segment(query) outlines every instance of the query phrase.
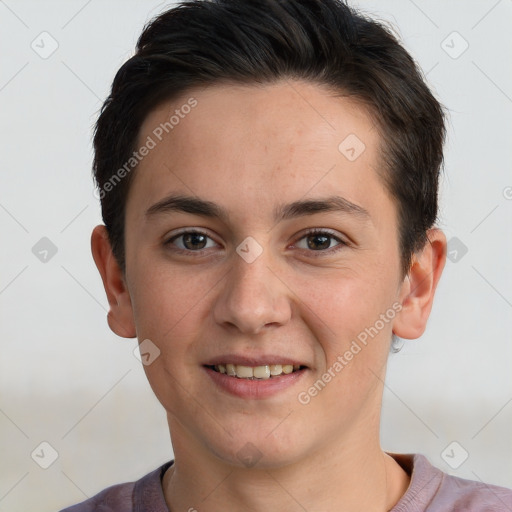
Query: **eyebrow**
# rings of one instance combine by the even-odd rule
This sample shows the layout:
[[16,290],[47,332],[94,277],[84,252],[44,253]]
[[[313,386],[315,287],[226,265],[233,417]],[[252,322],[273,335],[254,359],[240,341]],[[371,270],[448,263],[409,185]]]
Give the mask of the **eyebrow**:
[[[298,217],[325,212],[335,212],[352,215],[366,221],[371,219],[369,212],[362,207],[340,196],[331,196],[324,198],[318,198],[294,201],[288,204],[280,205],[274,209],[274,221],[279,222]],[[220,220],[227,223],[229,216],[228,212],[224,208],[213,202],[192,196],[174,194],[164,198],[147,209],[146,213],[146,217],[151,217],[157,214],[172,212],[172,211],[186,213]]]

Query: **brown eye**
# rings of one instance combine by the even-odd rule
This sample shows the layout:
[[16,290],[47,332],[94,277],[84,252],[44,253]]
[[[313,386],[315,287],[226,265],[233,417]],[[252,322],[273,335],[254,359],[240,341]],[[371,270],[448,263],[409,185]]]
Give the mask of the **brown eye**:
[[326,230],[314,229],[306,233],[296,244],[296,248],[307,250],[311,252],[326,253],[330,254],[339,250],[347,245],[342,239]]
[[176,246],[178,250],[193,252],[195,252],[215,246],[215,242],[208,236],[204,233],[197,231],[186,231],[188,232],[183,232],[173,237],[166,242],[166,245],[172,245]]
[[307,235],[307,242],[308,248],[313,250],[328,249],[330,245],[332,237],[320,234]]
[[183,244],[186,248],[191,250],[198,249],[202,249],[205,247],[207,238],[205,235],[198,233],[186,233],[188,234],[182,235],[183,239]]

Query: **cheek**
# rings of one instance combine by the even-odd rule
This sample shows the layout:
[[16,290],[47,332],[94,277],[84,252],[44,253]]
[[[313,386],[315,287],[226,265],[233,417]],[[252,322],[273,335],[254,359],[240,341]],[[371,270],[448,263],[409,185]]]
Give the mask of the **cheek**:
[[311,286],[311,280],[297,281],[294,290],[302,303],[302,316],[307,315],[320,330],[317,337],[323,344],[327,352],[338,354],[346,349],[346,345],[367,328],[373,326],[378,319],[383,314],[391,307],[393,296],[389,291],[390,287],[376,276],[372,275],[343,275],[341,271],[338,278],[335,271],[324,278],[315,280],[315,286]]
[[375,395],[375,391],[381,384],[377,376],[381,376],[389,351],[389,342],[392,330],[392,317],[383,321],[380,316],[390,310],[393,300],[389,284],[380,279],[375,275],[345,275],[335,279],[316,280],[317,286],[311,288],[311,281],[303,287],[297,284],[297,294],[303,301],[302,316],[315,338],[315,355],[317,375],[322,382],[315,384],[316,388],[303,390],[315,403],[312,410],[318,407],[318,415],[324,415],[327,409],[336,415],[342,410],[353,415],[368,398]]
[[197,326],[200,320],[196,318],[202,309],[201,303],[207,295],[209,287],[205,280],[194,277],[193,273],[184,271],[178,267],[173,268],[169,265],[161,268],[153,264],[151,270],[144,266],[134,276],[134,286],[131,290],[133,310],[139,338],[143,336],[155,339],[155,344],[159,341],[162,343],[177,332],[181,332],[186,327]]
[[158,355],[151,364],[144,365],[144,370],[153,391],[166,410],[171,414],[182,415],[184,410],[194,409],[194,403],[186,404],[190,397],[187,391],[191,365],[197,365],[193,354],[194,347],[193,340],[200,339],[199,332],[207,320],[208,311],[205,307],[206,286],[204,280],[198,279],[177,268],[165,267],[165,272],[160,270],[154,264],[151,270],[147,269],[135,276],[139,283],[144,285],[135,288],[132,301],[138,337],[141,342],[148,339],[155,345]]

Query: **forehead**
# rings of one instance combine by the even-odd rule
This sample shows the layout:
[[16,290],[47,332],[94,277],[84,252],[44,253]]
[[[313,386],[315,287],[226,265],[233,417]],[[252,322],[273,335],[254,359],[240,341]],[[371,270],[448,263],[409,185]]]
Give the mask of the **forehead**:
[[225,84],[189,90],[179,98],[165,102],[148,114],[140,130],[137,148],[149,142],[152,148],[138,165],[130,194],[149,204],[157,201],[167,194],[175,191],[227,204],[243,215],[254,214],[254,208],[262,216],[275,210],[275,204],[284,200],[338,194],[355,203],[372,203],[375,209],[387,194],[378,175],[380,135],[364,106],[350,98],[337,96],[325,87],[298,81],[283,81],[270,85],[243,85]]

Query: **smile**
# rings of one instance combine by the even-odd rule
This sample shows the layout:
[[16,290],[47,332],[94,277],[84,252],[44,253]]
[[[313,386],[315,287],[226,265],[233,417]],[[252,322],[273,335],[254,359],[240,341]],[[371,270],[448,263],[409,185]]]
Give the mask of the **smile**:
[[227,363],[210,366],[207,366],[216,372],[240,379],[263,380],[283,375],[287,375],[304,368],[299,365],[281,364],[274,364],[254,366],[255,367]]

